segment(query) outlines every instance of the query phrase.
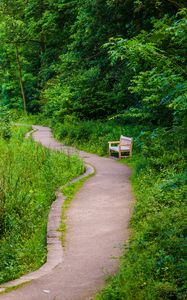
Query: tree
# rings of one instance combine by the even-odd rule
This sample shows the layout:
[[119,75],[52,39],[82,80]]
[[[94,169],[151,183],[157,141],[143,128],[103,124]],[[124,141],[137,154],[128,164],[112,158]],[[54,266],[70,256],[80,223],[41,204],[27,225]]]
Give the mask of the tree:
[[[26,103],[25,94],[23,86],[22,75],[22,69],[21,65],[19,52],[18,47],[18,43],[20,42],[19,38],[22,31],[22,27],[23,23],[22,23],[17,20],[16,20],[9,14],[10,15],[6,15],[3,21],[1,21],[1,40],[4,44],[4,46],[2,50],[1,48],[2,54],[3,57],[3,50],[6,51],[6,49],[11,48],[15,50],[15,58],[17,62],[17,68],[20,85],[22,96],[24,109],[26,113]],[[1,15],[2,13],[4,11],[1,11]]]

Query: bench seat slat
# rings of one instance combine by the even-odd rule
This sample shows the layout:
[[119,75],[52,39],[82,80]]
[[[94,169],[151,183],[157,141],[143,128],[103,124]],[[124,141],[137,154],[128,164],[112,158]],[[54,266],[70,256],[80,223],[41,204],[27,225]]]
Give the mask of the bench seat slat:
[[111,149],[110,150],[114,151],[119,152],[119,150],[123,151],[128,150],[129,152],[130,148],[131,147],[125,146],[120,146],[122,147],[117,146],[113,146],[109,148]]

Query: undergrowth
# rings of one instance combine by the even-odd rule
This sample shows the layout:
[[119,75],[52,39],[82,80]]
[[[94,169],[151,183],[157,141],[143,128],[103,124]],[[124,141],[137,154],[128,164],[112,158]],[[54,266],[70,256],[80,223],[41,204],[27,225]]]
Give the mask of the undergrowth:
[[81,121],[83,122],[77,121],[73,116],[67,116],[63,124],[51,121],[50,126],[52,127],[54,134],[56,138],[63,141],[63,143],[77,147],[80,149],[91,152],[91,153],[95,153],[102,156],[107,154],[108,150],[108,141],[115,140],[119,140],[120,135],[133,136],[137,136],[140,131],[144,130],[145,126],[128,125],[124,126],[123,124],[117,124],[113,121],[104,122],[93,120],[95,121]]
[[132,183],[136,200],[133,215],[131,221],[132,234],[129,243],[124,246],[124,252],[121,258],[120,267],[118,273],[113,277],[109,281],[106,288],[95,298],[98,300],[139,300],[186,299],[187,285],[186,261],[187,247],[186,238],[187,234],[186,219],[187,211],[185,203],[186,192],[185,153],[185,139],[184,128],[157,128],[149,131],[139,126],[125,126],[117,125],[113,122],[102,123],[98,121],[70,122],[66,121],[63,125],[57,124],[53,127],[57,137],[70,144],[78,145],[82,149],[102,155],[107,155],[108,140],[118,140],[121,134],[134,137],[133,154],[133,159],[123,159],[121,163],[127,163],[133,167],[134,173],[132,177]]
[[134,173],[131,179],[136,199],[133,215],[131,221],[132,235],[129,243],[125,245],[119,271],[114,277],[110,279],[108,285],[101,294],[96,297],[97,300],[145,300],[178,299],[182,300],[186,299],[187,291],[187,262],[186,258],[187,250],[187,225],[186,191],[186,182],[185,161],[183,128],[177,129],[156,129],[152,132],[145,132],[136,137],[136,150],[132,160],[123,160],[124,163],[128,162],[134,169]]
[[25,140],[23,137],[27,128],[14,127],[11,131],[11,138],[7,140],[1,138],[0,141],[0,283],[16,278],[29,271],[36,269],[44,263],[46,259],[46,230],[49,210],[52,202],[55,198],[55,192],[56,188],[65,184],[70,180],[83,172],[84,168],[82,161],[75,156],[68,156],[62,153],[50,151],[29,139]]

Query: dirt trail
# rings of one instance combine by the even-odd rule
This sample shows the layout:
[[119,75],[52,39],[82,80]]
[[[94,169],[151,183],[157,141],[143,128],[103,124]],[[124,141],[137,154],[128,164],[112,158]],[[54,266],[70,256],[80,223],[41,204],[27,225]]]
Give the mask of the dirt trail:
[[[132,204],[132,193],[129,178],[130,172],[129,168],[116,162],[115,160],[108,158],[102,158],[79,150],[78,154],[83,158],[85,162],[92,164],[96,169],[96,175],[87,180],[74,199],[67,214],[68,216],[67,222],[68,226],[66,246],[64,252],[63,262],[60,264],[48,274],[16,290],[4,295],[0,295],[0,300],[70,300],[88,300],[105,285],[105,280],[107,276],[116,272],[119,262],[117,258],[122,252],[122,246],[124,242],[128,237],[128,225]],[[74,148],[65,147],[53,139],[49,128],[40,126],[33,126],[36,130],[33,134],[33,138],[45,146],[53,149],[62,150],[69,152],[75,152]]]

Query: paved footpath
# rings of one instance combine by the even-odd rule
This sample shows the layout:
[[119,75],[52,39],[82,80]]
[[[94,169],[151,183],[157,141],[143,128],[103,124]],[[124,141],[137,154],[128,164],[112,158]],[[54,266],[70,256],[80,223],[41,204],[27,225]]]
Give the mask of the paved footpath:
[[[130,171],[128,167],[117,162],[113,159],[109,158],[103,158],[79,150],[79,155],[83,158],[85,162],[92,164],[96,169],[96,175],[87,180],[74,199],[67,214],[67,219],[68,229],[66,239],[66,245],[64,252],[63,262],[60,264],[48,274],[9,293],[0,295],[0,300],[85,300],[92,299],[93,296],[104,287],[106,278],[117,271],[119,262],[118,258],[122,252],[122,245],[128,238],[129,233],[128,226],[132,205],[133,199],[131,187],[129,181]],[[68,153],[74,151],[73,148],[65,147],[53,139],[49,128],[40,126],[33,126],[36,130],[33,134],[33,138],[47,147],[54,149],[61,150],[65,149]]]

